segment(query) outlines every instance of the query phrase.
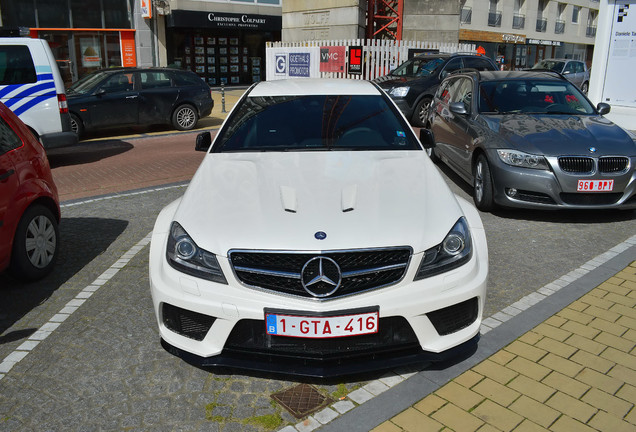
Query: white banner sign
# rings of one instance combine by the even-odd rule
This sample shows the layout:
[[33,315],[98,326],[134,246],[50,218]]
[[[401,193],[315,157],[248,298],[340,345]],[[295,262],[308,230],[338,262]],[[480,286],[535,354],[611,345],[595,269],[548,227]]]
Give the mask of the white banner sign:
[[633,77],[633,72],[636,67],[636,0],[617,0],[614,7],[611,31],[609,53],[607,65],[606,77],[601,100],[615,106],[636,107],[636,81]]
[[266,80],[273,80],[293,78],[320,78],[320,47],[287,47],[285,48],[266,48],[266,57],[267,61],[266,74]]

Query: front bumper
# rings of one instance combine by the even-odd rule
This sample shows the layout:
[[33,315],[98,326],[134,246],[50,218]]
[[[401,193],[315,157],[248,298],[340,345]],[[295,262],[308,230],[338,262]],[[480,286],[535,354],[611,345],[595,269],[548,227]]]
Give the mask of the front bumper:
[[[190,362],[205,366],[225,366],[315,376],[332,376],[434,360],[440,361],[455,355],[475,342],[479,331],[485,298],[488,267],[488,255],[484,230],[471,227],[474,251],[472,259],[461,267],[423,280],[413,281],[422,257],[421,253],[413,255],[405,277],[395,285],[327,301],[284,295],[242,286],[236,279],[227,258],[217,257],[229,285],[219,284],[183,274],[170,266],[165,259],[167,234],[156,227],[152,239],[150,255],[150,281],[152,298],[162,340],[171,351]],[[328,343],[313,339],[274,337],[265,334],[265,308],[327,314],[372,307],[379,308],[379,333],[378,337],[357,336],[343,337]],[[197,336],[182,331],[173,318],[175,309],[185,318],[178,321],[201,332]],[[471,317],[458,324],[439,323],[454,318],[453,314],[461,310],[470,313]],[[437,331],[445,325],[453,331],[442,335]],[[435,311],[444,311],[441,318],[434,315]]]
[[[489,150],[488,155],[493,180],[494,198],[495,202],[501,206],[534,209],[636,209],[636,157],[632,157],[628,169],[624,172],[616,174],[604,174],[596,172],[590,175],[566,173],[559,168],[557,157],[547,157],[551,170],[542,170],[514,167],[504,163],[499,159],[496,150]],[[577,185],[579,180],[613,180],[613,191],[605,192],[577,192]],[[511,193],[511,189],[517,190],[515,194]]]

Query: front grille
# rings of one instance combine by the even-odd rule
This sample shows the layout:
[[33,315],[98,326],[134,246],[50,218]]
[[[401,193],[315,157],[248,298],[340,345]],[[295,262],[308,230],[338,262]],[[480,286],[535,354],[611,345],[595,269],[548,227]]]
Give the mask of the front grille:
[[580,174],[593,172],[594,166],[594,159],[587,157],[559,157],[558,160],[559,166],[562,171],[570,173],[576,173]]
[[162,303],[162,309],[163,323],[168,329],[181,335],[199,341],[203,340],[214,322],[216,318],[214,317],[187,310],[166,303]]
[[475,297],[464,302],[431,312],[427,313],[428,318],[429,318],[439,335],[444,336],[458,331],[469,326],[477,319],[478,313],[478,299]]
[[614,204],[624,195],[621,193],[561,193],[560,196],[564,203],[572,205],[609,205]]
[[599,159],[598,166],[599,172],[604,173],[619,173],[624,171],[628,168],[629,164],[629,159],[625,157],[603,157]]
[[303,288],[301,280],[301,273],[306,263],[314,257],[325,257],[334,260],[338,265],[342,273],[342,280],[341,285],[335,293],[327,298],[332,299],[397,283],[403,278],[408,266],[412,252],[409,247],[398,248],[345,251],[333,251],[321,253],[312,253],[233,251],[229,253],[230,261],[237,277],[242,283],[250,286],[282,293],[312,298],[310,294]]
[[354,336],[321,339],[275,336],[267,334],[265,322],[261,320],[240,320],[234,327],[225,345],[225,350],[232,352],[247,352],[251,354],[268,354],[280,356],[291,356],[304,359],[325,360],[332,358],[344,358],[358,356],[365,354],[398,351],[411,348],[421,348],[417,339],[411,327],[406,319],[402,317],[379,318],[378,333]]

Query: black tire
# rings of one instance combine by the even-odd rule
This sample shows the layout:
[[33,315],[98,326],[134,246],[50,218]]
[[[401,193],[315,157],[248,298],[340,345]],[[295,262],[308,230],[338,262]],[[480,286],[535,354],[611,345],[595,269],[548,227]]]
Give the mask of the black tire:
[[586,95],[587,95],[589,88],[589,84],[588,82],[584,82],[581,86],[581,91]]
[[77,134],[79,138],[80,137],[84,134],[84,126],[82,120],[76,115],[72,113],[70,114],[71,122],[71,130]]
[[412,120],[413,125],[417,127],[423,127],[426,123],[427,106],[431,104],[432,98],[427,96],[420,100],[417,104],[413,113]]
[[[427,154],[433,163],[438,164],[436,163],[440,162],[440,158],[436,155],[435,148],[429,148],[431,149],[426,149]],[[427,125],[426,123],[426,128],[430,130],[431,129],[431,125],[429,122]]]
[[495,207],[493,196],[493,183],[490,169],[488,161],[485,155],[481,154],[478,157],[474,167],[473,199],[476,206],[479,210],[486,212],[493,210]]
[[38,204],[34,204],[26,210],[18,224],[15,234],[9,270],[16,278],[24,280],[37,280],[50,273],[54,266],[59,253],[59,231],[57,219],[47,207]]
[[197,111],[193,106],[188,104],[184,104],[176,108],[172,115],[172,123],[175,128],[179,130],[190,130],[197,126],[196,125],[199,119]]

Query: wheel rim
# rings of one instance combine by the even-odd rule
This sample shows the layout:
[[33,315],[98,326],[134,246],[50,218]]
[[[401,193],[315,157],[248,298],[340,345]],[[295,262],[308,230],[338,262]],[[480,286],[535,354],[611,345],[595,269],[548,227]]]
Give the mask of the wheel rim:
[[484,190],[483,191],[484,186],[483,181],[484,183],[483,176],[483,165],[481,161],[479,161],[476,166],[475,179],[474,192],[475,190],[475,198],[477,202],[481,202],[483,198]]
[[27,256],[32,265],[41,269],[50,264],[54,257],[56,246],[56,236],[55,229],[51,220],[42,215],[36,217],[29,223],[26,234],[26,250]]
[[79,133],[79,126],[77,122],[72,118],[71,119],[71,128],[72,132],[73,132],[77,134]]
[[191,128],[194,124],[195,118],[195,114],[193,110],[189,108],[184,108],[179,110],[177,114],[177,121],[180,126],[184,128]]
[[426,120],[426,114],[427,108],[430,103],[430,101],[423,101],[425,102],[421,104],[421,107],[418,113],[418,117],[422,125],[423,124],[424,124]]

